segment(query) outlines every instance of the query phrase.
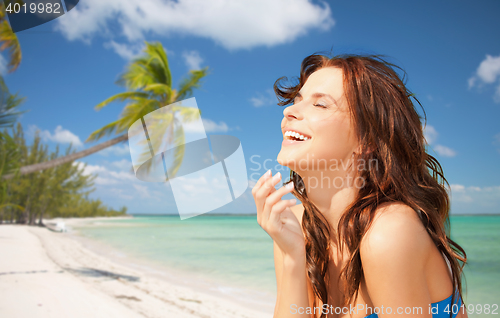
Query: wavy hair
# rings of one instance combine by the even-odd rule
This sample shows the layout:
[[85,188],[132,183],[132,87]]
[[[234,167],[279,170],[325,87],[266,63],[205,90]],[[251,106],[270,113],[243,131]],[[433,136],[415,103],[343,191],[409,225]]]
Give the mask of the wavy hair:
[[[344,306],[357,299],[363,272],[360,254],[360,243],[373,220],[377,206],[385,202],[401,202],[413,208],[439,251],[445,256],[451,268],[454,291],[458,290],[462,298],[461,276],[467,259],[465,251],[450,238],[449,212],[450,206],[449,198],[445,184],[450,187],[436,158],[426,152],[421,117],[417,112],[411,98],[417,102],[425,113],[421,104],[405,85],[406,72],[401,68],[387,61],[380,55],[341,55],[330,57],[324,55],[314,54],[303,59],[298,83],[289,83],[286,77],[279,78],[274,85],[274,90],[279,100],[278,105],[283,106],[291,104],[299,91],[313,72],[325,67],[335,67],[343,70],[343,87],[358,140],[363,149],[371,149],[355,155],[354,159],[378,163],[377,169],[369,169],[359,172],[361,177],[366,181],[364,186],[360,188],[354,201],[344,212],[339,221],[336,233],[341,251],[347,249],[349,257],[338,278],[344,280]],[[289,182],[294,181],[294,188],[292,192],[304,205],[302,227],[305,234],[306,248],[306,263],[308,275],[315,294],[314,307],[319,297],[324,304],[328,302],[327,276],[330,257],[329,248],[332,235],[328,222],[320,211],[309,199],[303,182],[300,176],[292,170]],[[403,71],[403,77],[399,76],[396,70]],[[451,300],[455,303],[455,291]]]

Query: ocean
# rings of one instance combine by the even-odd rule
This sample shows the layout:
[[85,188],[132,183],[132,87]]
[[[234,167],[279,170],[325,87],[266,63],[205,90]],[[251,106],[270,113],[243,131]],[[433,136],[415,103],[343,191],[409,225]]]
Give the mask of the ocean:
[[[76,228],[81,236],[104,244],[119,254],[130,259],[140,260],[157,268],[173,268],[193,277],[203,278],[208,281],[217,282],[221,289],[226,288],[230,292],[238,288],[256,291],[269,295],[275,295],[276,291],[272,240],[257,223],[255,215],[238,216],[202,215],[181,221],[179,216],[147,216],[135,215],[131,219],[95,221],[87,226]],[[469,317],[498,317],[493,312],[500,313],[500,295],[500,216],[467,216],[450,216],[451,238],[463,247],[468,257],[468,263],[465,268],[465,303],[471,311]],[[485,314],[485,308],[489,308],[489,314]]]

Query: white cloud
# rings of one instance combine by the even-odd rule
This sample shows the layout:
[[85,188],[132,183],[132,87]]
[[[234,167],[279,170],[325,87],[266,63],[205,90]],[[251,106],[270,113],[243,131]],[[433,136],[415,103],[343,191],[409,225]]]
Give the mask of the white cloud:
[[215,122],[209,119],[202,119],[204,127],[206,132],[227,132],[229,129],[228,125],[225,122],[221,121],[218,123]]
[[201,64],[203,61],[198,51],[194,51],[185,52],[183,53],[183,57],[185,61],[186,64],[190,70],[197,70],[201,69]]
[[433,126],[427,125],[424,128],[424,136],[428,144],[432,144],[437,138],[438,134],[436,130]]
[[434,144],[434,143],[437,139],[439,135],[437,131],[434,127],[430,125],[426,125],[423,129],[424,135],[424,137],[429,145],[433,145],[432,148],[435,151],[440,155],[444,157],[453,157],[457,155],[456,151],[448,147],[438,144]]
[[119,161],[115,161],[111,163],[114,167],[116,167],[121,170],[124,171],[130,171],[132,168],[132,163],[131,161],[126,159],[123,159]]
[[116,197],[127,200],[131,200],[135,198],[135,197],[127,193],[131,193],[123,189],[116,188],[112,188],[108,190]]
[[459,184],[450,184],[451,192],[451,199],[454,212],[474,214],[475,213],[496,213],[500,212],[500,186],[490,186],[486,187],[470,186],[466,186]]
[[88,164],[84,166],[84,163],[82,162],[76,162],[76,161],[72,164],[76,165],[75,164],[79,166],[80,170],[83,169],[83,175],[91,175],[100,172],[106,171],[106,169],[104,167],[96,165],[90,165]]
[[142,43],[135,44],[131,45],[123,43],[118,43],[112,40],[106,43],[105,42],[104,47],[108,49],[111,49],[120,56],[126,60],[130,60],[139,55],[144,48],[144,44]]
[[[108,162],[104,165],[94,164],[86,164],[80,161],[75,161],[72,165],[77,165],[83,172],[84,175],[95,175],[94,183],[96,190],[94,193],[105,201],[112,201],[116,202],[116,206],[121,206],[124,204],[120,199],[130,200],[135,199],[133,203],[126,203],[127,206],[134,205],[137,207],[143,208],[152,204],[152,202],[160,202],[163,200],[172,201],[171,194],[168,193],[170,188],[169,183],[156,183],[144,182],[136,178],[133,171],[131,162],[125,159],[118,161]],[[160,209],[164,206],[157,207]]]
[[273,90],[269,89],[264,93],[257,93],[255,97],[250,98],[250,101],[254,107],[259,107],[272,105],[276,105],[278,101],[276,96]]
[[75,161],[74,164],[79,166],[81,170],[83,168],[83,175],[95,175],[97,176],[94,182],[99,185],[122,184],[125,182],[134,182],[137,180],[131,170],[127,171],[126,170],[116,171],[110,170],[104,166],[96,165],[91,165],[87,164],[84,169],[83,166],[85,165],[81,162]]
[[486,55],[486,59],[482,61],[478,68],[476,72],[476,76],[485,83],[494,83],[500,75],[500,56],[496,57],[493,57],[489,55]]
[[139,194],[141,198],[150,198],[151,196],[148,189],[145,185],[141,185],[135,184],[133,185],[137,192]]
[[35,131],[38,130],[43,141],[52,141],[57,143],[66,144],[72,143],[74,147],[78,148],[83,146],[83,144],[77,135],[74,134],[67,129],[63,129],[61,125],[57,126],[53,134],[46,130],[41,130],[35,125],[30,125],[28,129],[28,135],[34,135]]
[[[211,39],[227,49],[247,49],[259,46],[272,46],[290,42],[314,29],[329,30],[334,24],[330,8],[326,1],[316,5],[307,0],[297,0],[293,1],[281,0],[270,1],[266,0],[239,1],[223,0],[140,0],[86,0],[63,16],[58,18],[56,27],[68,40],[82,40],[88,43],[94,35],[99,34],[110,37],[116,34],[124,36],[130,41],[144,40],[144,34],[163,35],[177,34],[194,36]],[[116,32],[116,27],[112,30],[111,25],[119,27],[121,32]]]
[[434,148],[435,151],[442,156],[447,157],[452,157],[456,156],[456,152],[450,148],[440,145],[436,145]]
[[94,183],[98,185],[102,185],[119,184],[118,180],[117,180],[103,176],[104,175],[108,172],[106,168],[102,166],[96,165],[91,165],[87,164],[86,166],[83,162],[74,161],[73,164],[78,166],[80,170],[84,169],[82,174],[86,176],[91,175],[95,175]]
[[500,55],[495,57],[487,54],[485,59],[480,64],[477,70],[475,75],[468,79],[469,88],[483,84],[494,84],[496,81],[498,86],[497,86],[494,97],[494,101],[497,103],[500,103],[500,85],[497,81],[498,78],[500,78]]
[[183,128],[186,133],[196,133],[203,132],[203,128],[204,128],[205,132],[209,133],[210,132],[227,132],[229,129],[228,125],[225,122],[221,121],[218,123],[212,120],[208,119],[202,119],[203,125],[203,127],[202,127],[195,122],[192,122],[183,124]]

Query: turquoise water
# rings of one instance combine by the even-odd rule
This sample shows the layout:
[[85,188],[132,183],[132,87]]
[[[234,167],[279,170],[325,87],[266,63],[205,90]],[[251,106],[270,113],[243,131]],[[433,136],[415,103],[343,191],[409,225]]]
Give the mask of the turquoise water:
[[[463,247],[467,254],[468,260],[465,270],[465,282],[466,288],[465,301],[468,306],[473,305],[477,307],[475,313],[468,317],[498,317],[500,313],[500,216],[453,216],[451,219],[451,238]],[[478,315],[477,310],[486,304],[496,304],[496,315]]]
[[218,280],[234,286],[240,286],[258,290],[275,292],[276,288],[275,283],[272,240],[257,223],[256,216],[207,216],[201,215],[181,221],[179,216],[164,216],[156,217],[136,216],[132,219],[99,221],[100,226],[78,228],[83,236],[102,241],[132,256],[156,262],[160,264]]
[[[131,256],[152,261],[167,267],[172,267],[212,278],[231,285],[272,292],[276,292],[273,256],[273,246],[271,238],[257,225],[256,216],[212,216],[203,215],[181,221],[178,216],[136,216],[132,219],[99,221],[100,226],[94,226],[79,228],[82,235],[103,242]],[[451,238],[465,249],[469,260],[465,270],[467,288],[466,303],[475,305],[500,304],[500,216],[451,216]],[[489,316],[475,312],[470,317]]]

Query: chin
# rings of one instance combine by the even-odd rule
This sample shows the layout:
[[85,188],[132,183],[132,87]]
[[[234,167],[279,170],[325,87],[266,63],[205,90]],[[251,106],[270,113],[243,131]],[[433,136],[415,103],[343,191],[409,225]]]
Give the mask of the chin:
[[285,151],[281,150],[277,157],[277,162],[281,165],[287,167],[292,170],[295,171],[298,169],[297,164],[302,159],[303,162],[305,159],[306,161],[305,156],[303,160],[301,156],[297,156],[297,154],[296,153],[293,157]]

